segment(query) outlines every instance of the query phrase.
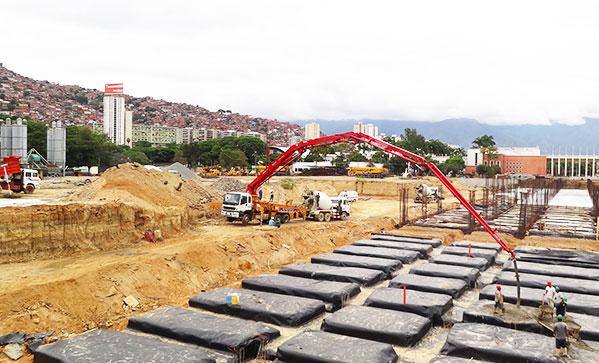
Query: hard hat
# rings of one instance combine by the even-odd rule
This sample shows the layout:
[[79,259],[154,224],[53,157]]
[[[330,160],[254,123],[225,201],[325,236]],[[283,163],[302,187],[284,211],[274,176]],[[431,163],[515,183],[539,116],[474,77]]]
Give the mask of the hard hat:
[[557,292],[561,291],[560,290],[559,286],[555,286],[556,293]]
[[567,302],[568,298],[567,300],[567,297],[563,296],[562,298],[561,296],[561,300],[565,302]]
[[547,281],[547,286],[552,286],[552,282],[551,281]]
[[496,289],[499,290],[501,290],[501,285],[497,284],[499,285],[496,285]]
[[563,319],[563,317],[560,313],[558,316],[557,314],[557,319],[558,321],[562,321]]

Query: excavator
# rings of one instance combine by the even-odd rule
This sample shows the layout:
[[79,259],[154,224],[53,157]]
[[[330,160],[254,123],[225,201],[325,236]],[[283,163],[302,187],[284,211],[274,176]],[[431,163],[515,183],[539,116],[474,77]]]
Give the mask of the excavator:
[[258,189],[281,169],[287,167],[305,152],[317,146],[326,146],[340,143],[367,144],[392,156],[398,157],[422,169],[427,169],[434,174],[483,228],[512,258],[516,278],[517,294],[517,306],[520,307],[520,285],[516,254],[499,236],[452,184],[444,174],[438,169],[436,165],[423,157],[376,138],[363,133],[347,132],[303,141],[293,145],[270,164],[247,185],[245,193],[225,193],[222,209],[222,214],[226,216],[229,221],[241,220],[244,225],[256,217],[264,218],[264,216],[277,217],[284,222],[301,215],[305,218],[306,208],[272,203],[261,200],[257,195]]

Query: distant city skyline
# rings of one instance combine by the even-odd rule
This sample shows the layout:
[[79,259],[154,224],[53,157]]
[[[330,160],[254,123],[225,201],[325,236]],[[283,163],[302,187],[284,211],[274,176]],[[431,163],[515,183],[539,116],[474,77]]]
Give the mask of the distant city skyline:
[[[492,124],[549,124],[552,120],[570,124],[581,123],[584,117],[599,117],[596,91],[599,80],[599,42],[598,1],[561,2],[508,0],[488,2],[472,0],[366,3],[355,1],[263,1],[258,3],[235,0],[216,2],[105,1],[100,8],[94,3],[69,0],[47,2],[25,1],[3,3],[3,20],[0,24],[2,62],[11,69],[38,79],[99,89],[108,79],[126,83],[130,94],[139,97],[147,96],[202,106],[212,110],[225,109],[255,116],[284,120],[339,119],[371,119],[435,121],[451,118],[469,118]],[[101,44],[110,44],[110,51],[102,51]]]

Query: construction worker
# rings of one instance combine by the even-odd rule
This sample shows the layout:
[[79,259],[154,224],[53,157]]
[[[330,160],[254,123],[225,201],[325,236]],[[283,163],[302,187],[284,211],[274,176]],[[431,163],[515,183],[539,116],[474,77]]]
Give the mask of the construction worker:
[[555,312],[557,316],[561,316],[560,315],[565,318],[566,317],[567,307],[567,297],[563,296],[560,298],[560,302],[555,306]]
[[556,305],[560,303],[563,296],[563,294],[560,290],[559,286],[555,285],[554,286],[555,290],[554,299],[554,305]]
[[274,200],[274,191],[271,191],[270,193],[270,197],[269,201],[272,203]]
[[262,200],[263,194],[263,192],[262,188],[259,188],[258,191],[258,196],[259,200]]
[[555,355],[560,356],[567,355],[567,343],[568,329],[567,324],[563,322],[563,315],[557,315],[557,321],[554,325],[554,332],[556,343],[556,350]]
[[494,314],[497,314],[499,309],[503,313],[501,314],[505,313],[504,302],[504,296],[501,291],[501,285],[497,284],[496,286],[495,295],[494,302],[495,300],[494,310]]
[[553,308],[554,302],[553,300],[555,296],[555,288],[551,282],[552,281],[547,281],[547,286],[545,286],[545,291],[543,291],[543,296],[541,299],[541,306],[538,307],[541,311],[540,315],[541,317],[545,316],[545,313],[550,312],[553,318]]

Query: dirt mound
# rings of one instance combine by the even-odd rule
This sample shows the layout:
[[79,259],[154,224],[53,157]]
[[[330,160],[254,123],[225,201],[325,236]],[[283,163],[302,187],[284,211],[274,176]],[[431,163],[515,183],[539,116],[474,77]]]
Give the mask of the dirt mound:
[[167,207],[198,207],[213,199],[213,193],[193,180],[183,180],[180,176],[170,173],[146,169],[137,164],[121,164],[106,171],[95,181],[72,194],[67,200],[74,202],[119,202],[151,210],[160,209]]
[[186,180],[190,179],[194,180],[195,179],[199,179],[199,176],[193,171],[177,161],[164,169],[165,171],[169,171],[179,175],[181,176],[181,178]]
[[231,178],[219,178],[211,184],[210,183],[210,187],[216,190],[224,193],[229,192],[244,192],[247,185],[239,180]]

